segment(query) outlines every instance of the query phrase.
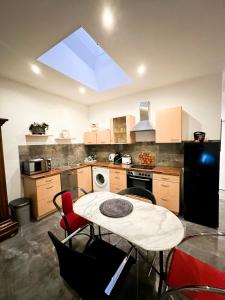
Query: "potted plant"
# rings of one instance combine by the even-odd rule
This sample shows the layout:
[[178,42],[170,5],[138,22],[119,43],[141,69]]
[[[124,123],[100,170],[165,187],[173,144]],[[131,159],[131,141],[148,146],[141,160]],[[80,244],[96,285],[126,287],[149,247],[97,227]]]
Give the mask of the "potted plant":
[[49,127],[49,125],[45,123],[41,123],[41,124],[34,122],[34,123],[30,125],[29,129],[32,133],[33,134],[37,134],[44,135],[45,133],[45,129],[46,131]]

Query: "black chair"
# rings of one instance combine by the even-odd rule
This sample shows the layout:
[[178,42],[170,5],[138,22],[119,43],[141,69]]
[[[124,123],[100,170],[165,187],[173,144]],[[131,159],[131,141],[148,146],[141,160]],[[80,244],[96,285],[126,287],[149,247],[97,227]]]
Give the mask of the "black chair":
[[[153,193],[146,189],[141,187],[130,187],[118,192],[118,194],[126,196],[126,195],[129,196],[129,195],[132,196],[132,195],[137,196],[150,200],[152,204],[156,205],[156,199]],[[151,261],[149,270],[148,275],[150,277],[152,269],[154,268],[153,266],[155,262],[156,258],[156,252],[153,256],[152,261]],[[114,245],[118,245],[121,241],[121,238],[120,240]],[[142,255],[140,256],[145,260],[146,260]],[[148,256],[148,250],[147,252],[147,258]],[[140,255],[141,253],[137,250]]]
[[118,193],[118,194],[123,195],[134,195],[142,197],[148,199],[153,203],[151,204],[155,204],[156,206],[156,201],[155,196],[151,192],[144,188],[138,187],[131,187],[127,188],[119,192]]
[[86,247],[83,253],[81,253],[65,245],[65,242],[83,229],[80,229],[73,233],[62,242],[57,239],[52,232],[48,232],[49,235],[56,249],[58,257],[60,272],[60,274],[67,284],[75,290],[81,298],[83,300],[93,300],[114,299],[118,294],[122,283],[125,279],[132,265],[135,261],[131,255],[132,247],[128,254],[112,245],[96,237],[91,244]]

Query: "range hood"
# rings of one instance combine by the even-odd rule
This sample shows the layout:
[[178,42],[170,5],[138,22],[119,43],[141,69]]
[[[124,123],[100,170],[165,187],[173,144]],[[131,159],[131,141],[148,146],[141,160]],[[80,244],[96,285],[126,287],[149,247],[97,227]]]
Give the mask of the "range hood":
[[144,102],[141,102],[140,105],[140,120],[131,131],[134,132],[150,131],[154,131],[155,130],[150,122],[149,118],[150,102],[148,101]]

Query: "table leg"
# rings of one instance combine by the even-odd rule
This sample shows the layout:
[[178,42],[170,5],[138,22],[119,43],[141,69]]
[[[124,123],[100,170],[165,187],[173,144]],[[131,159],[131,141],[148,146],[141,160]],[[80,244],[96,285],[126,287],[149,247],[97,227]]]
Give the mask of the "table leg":
[[160,278],[158,290],[158,295],[161,295],[162,289],[162,287],[164,276],[163,260],[163,251],[159,251],[159,262],[160,274]]
[[139,253],[137,248],[135,248],[136,252],[136,273],[137,271],[136,278],[137,282],[136,283],[136,300],[139,300]]

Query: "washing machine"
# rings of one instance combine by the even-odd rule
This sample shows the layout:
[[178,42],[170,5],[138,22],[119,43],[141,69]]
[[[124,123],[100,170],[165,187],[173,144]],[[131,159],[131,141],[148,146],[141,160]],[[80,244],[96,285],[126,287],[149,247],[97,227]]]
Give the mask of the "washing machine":
[[101,191],[110,191],[109,174],[109,168],[101,167],[94,167],[92,168],[93,176],[93,190],[94,192]]

